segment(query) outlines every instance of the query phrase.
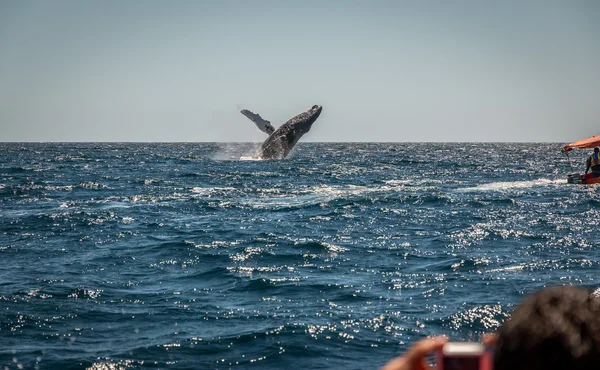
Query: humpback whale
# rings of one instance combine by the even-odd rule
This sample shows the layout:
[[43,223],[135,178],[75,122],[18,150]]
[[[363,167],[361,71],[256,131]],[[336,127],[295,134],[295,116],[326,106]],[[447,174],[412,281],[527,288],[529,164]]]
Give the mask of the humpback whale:
[[275,130],[269,121],[263,119],[260,115],[244,109],[240,112],[253,121],[260,130],[270,135],[262,144],[258,154],[261,159],[282,159],[286,157],[302,136],[308,132],[313,124],[321,113],[323,107],[315,105],[306,111],[299,114],[292,118]]

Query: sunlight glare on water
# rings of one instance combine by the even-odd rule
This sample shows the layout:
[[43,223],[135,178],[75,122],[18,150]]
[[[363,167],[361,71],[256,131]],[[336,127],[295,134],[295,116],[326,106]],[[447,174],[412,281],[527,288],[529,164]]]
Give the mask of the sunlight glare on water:
[[[258,144],[41,143],[37,144],[0,144],[0,331],[1,335],[0,364],[1,368],[163,369],[248,368],[322,367],[356,369],[377,368],[418,339],[440,333],[457,340],[477,340],[481,334],[497,329],[525,294],[551,284],[576,284],[598,290],[600,197],[596,186],[567,185],[565,175],[571,171],[557,144],[522,144],[300,143],[288,159],[277,161],[250,160]],[[557,153],[540,163],[535,153]],[[585,152],[571,160],[583,166]]]

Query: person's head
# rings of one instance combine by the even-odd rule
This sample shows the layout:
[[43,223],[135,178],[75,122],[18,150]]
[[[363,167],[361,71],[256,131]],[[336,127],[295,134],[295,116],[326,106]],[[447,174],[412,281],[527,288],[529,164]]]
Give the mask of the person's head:
[[494,351],[494,370],[566,370],[600,369],[600,298],[590,297],[590,292],[583,288],[571,286],[562,286],[543,289],[526,299],[513,313],[511,318],[499,329]]
[[600,148],[599,147],[595,147],[594,149],[594,153],[596,153],[600,152]]

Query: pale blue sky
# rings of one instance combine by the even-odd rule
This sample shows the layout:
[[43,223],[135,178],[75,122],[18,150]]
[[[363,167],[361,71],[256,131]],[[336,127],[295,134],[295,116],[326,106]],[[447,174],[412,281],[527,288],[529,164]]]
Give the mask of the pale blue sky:
[[600,132],[600,1],[334,1],[200,1],[0,1],[0,141],[262,141],[266,136],[238,111],[246,107],[278,125],[315,104],[324,105],[323,113],[303,141],[542,141],[571,142]]

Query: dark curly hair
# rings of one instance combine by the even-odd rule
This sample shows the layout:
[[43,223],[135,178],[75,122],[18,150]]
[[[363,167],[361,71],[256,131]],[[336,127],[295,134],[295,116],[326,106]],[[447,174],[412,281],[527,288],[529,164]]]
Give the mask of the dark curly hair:
[[589,291],[581,287],[567,286],[556,286],[541,290],[529,297],[513,312],[512,316],[499,330],[494,352],[494,370],[500,370],[583,370],[600,369],[600,298],[591,297]]

